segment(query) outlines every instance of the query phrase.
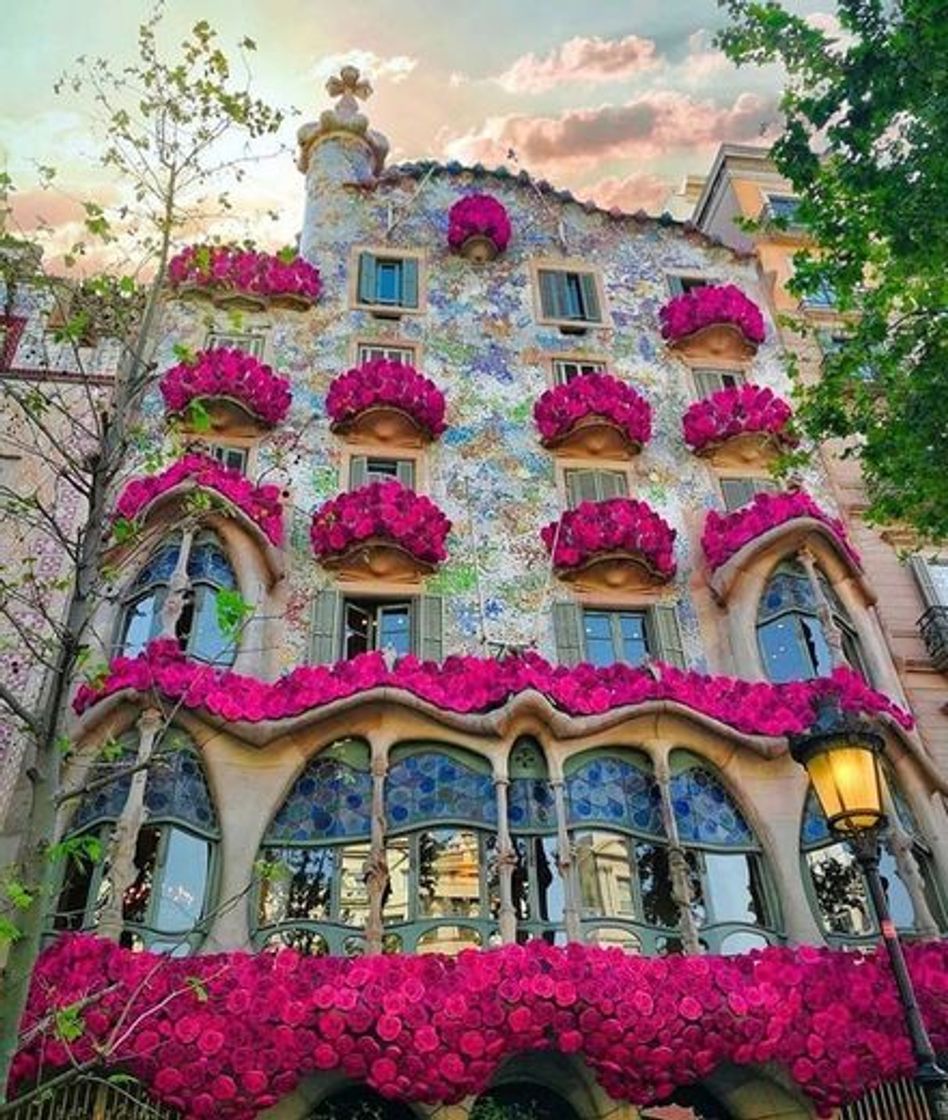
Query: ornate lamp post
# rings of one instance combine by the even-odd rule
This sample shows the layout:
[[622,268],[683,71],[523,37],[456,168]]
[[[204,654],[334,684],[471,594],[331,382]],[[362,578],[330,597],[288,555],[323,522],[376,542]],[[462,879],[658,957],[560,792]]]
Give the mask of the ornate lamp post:
[[884,741],[864,719],[842,711],[836,698],[826,697],[820,704],[815,722],[805,734],[790,736],[790,755],[806,769],[832,833],[848,842],[867,882],[872,903],[898,989],[916,1061],[915,1079],[925,1097],[932,1120],[948,1120],[948,1074],[941,1069],[920,1013],[917,999],[879,873],[880,835],[886,824],[882,795],[883,781],[880,764]]

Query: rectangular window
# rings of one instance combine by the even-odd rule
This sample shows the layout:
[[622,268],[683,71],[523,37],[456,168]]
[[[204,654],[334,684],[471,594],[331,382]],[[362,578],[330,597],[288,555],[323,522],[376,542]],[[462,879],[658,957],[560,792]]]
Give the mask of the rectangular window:
[[802,296],[801,303],[805,308],[820,309],[831,309],[836,307],[837,297],[832,285],[824,280],[820,282],[817,289]]
[[745,384],[744,374],[739,370],[714,369],[710,368],[694,368],[693,372],[698,398],[702,399],[724,389],[736,388]]
[[670,293],[673,297],[689,293],[712,284],[712,280],[706,277],[693,275],[673,274],[667,274],[667,282]]
[[605,666],[620,662],[632,665],[639,665],[649,657],[652,645],[650,639],[646,611],[615,611],[583,609],[583,629],[586,659],[594,665]]
[[625,471],[596,469],[571,469],[564,472],[568,506],[571,510],[584,501],[603,501],[611,498],[628,496],[628,477]]
[[620,662],[639,664],[649,657],[683,668],[687,668],[676,605],[671,603],[631,609],[619,608],[584,607],[577,602],[563,601],[553,603],[553,622],[558,661],[562,664],[573,665],[583,662],[604,665]]
[[443,657],[442,599],[436,595],[408,596],[401,598],[370,598],[342,596],[338,590],[327,588],[317,593],[312,609],[310,661],[314,663],[329,663],[375,650],[393,650],[398,656],[413,653],[423,660],[440,662]]
[[758,493],[774,493],[777,488],[773,481],[768,478],[746,477],[721,477],[719,481],[725,508],[729,512],[738,509],[751,502]]
[[390,601],[345,599],[343,606],[343,658],[349,659],[374,650],[392,650],[400,657],[412,652],[413,613],[411,600],[396,602]]
[[785,222],[789,226],[798,226],[797,213],[800,203],[799,199],[791,195],[770,194],[766,195],[765,215],[767,219]]
[[221,348],[238,349],[251,354],[258,359],[262,359],[263,355],[265,339],[263,334],[256,332],[233,332],[211,331],[207,335],[205,349],[216,349]]
[[400,346],[377,343],[359,343],[357,350],[356,364],[360,365],[372,361],[383,360],[405,364],[415,364],[415,348],[410,346]]
[[577,377],[592,373],[604,372],[606,368],[606,363],[602,361],[578,359],[565,359],[559,358],[552,361],[554,380],[556,384],[565,384]]
[[543,319],[564,323],[602,323],[602,315],[595,274],[591,272],[559,270],[539,268],[538,275],[541,314]]
[[417,258],[382,255],[363,251],[359,254],[358,277],[358,303],[375,307],[397,309],[417,309],[419,305],[419,263]]
[[353,456],[350,460],[349,470],[350,490],[373,483],[395,480],[411,490],[415,485],[415,460],[361,456]]
[[213,443],[209,446],[211,455],[225,467],[246,473],[248,458],[248,448]]

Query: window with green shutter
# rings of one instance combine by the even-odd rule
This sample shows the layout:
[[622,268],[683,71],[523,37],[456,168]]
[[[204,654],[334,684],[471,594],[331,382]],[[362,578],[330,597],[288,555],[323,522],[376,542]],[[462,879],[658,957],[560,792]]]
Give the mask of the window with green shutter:
[[703,368],[694,368],[693,373],[698,398],[702,399],[724,389],[737,388],[745,384],[744,374],[739,370]]
[[358,297],[360,303],[381,308],[417,309],[419,305],[419,263],[417,258],[383,255],[363,251],[359,254]]
[[441,597],[434,595],[394,598],[343,597],[335,589],[326,589],[318,593],[313,605],[310,648],[312,663],[330,663],[355,657],[363,653],[379,650],[392,652],[398,657],[414,654],[423,660],[439,661],[443,660],[443,615]]
[[712,285],[713,281],[709,278],[696,275],[678,274],[666,274],[667,284],[670,294],[674,297],[692,292]]
[[558,602],[553,605],[554,633],[559,664],[571,665],[586,662],[601,666],[622,663],[637,665],[651,659],[666,662],[680,668],[687,666],[675,604],[660,604],[639,608],[584,608],[580,603]]
[[538,272],[538,277],[541,311],[543,319],[575,323],[601,323],[603,318],[596,278],[594,272],[561,270],[541,268]]
[[364,456],[353,456],[349,462],[350,491],[372,483],[396,480],[407,488],[413,489],[415,484],[415,460]]
[[575,508],[583,501],[602,501],[612,498],[629,496],[628,477],[624,471],[599,469],[571,469],[564,472],[569,509]]

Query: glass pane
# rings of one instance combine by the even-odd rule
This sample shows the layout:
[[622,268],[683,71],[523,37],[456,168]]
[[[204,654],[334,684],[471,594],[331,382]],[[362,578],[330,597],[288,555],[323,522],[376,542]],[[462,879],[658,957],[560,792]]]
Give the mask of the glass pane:
[[401,262],[394,261],[376,260],[376,300],[381,303],[399,303],[401,298]]
[[557,859],[557,840],[553,837],[535,837],[530,840],[535,881],[535,891],[537,899],[537,916],[541,921],[562,922],[564,918],[565,901],[563,884]]
[[736,931],[723,939],[720,949],[721,955],[737,955],[755,949],[765,948],[769,943],[765,936],[747,931]]
[[622,659],[632,665],[638,665],[648,657],[648,651],[644,615],[638,614],[620,614],[618,619],[622,648]]
[[710,771],[700,766],[692,766],[671,776],[670,791],[681,842],[752,847],[756,846],[753,835],[743,816],[722,785]]
[[369,482],[382,481],[397,479],[398,475],[398,462],[393,459],[368,458],[366,464],[366,477]]
[[649,925],[673,928],[678,924],[680,914],[678,904],[674,899],[667,851],[665,847],[640,842],[634,847],[642,902],[642,918]]
[[797,622],[797,616],[789,615],[758,626],[758,636],[765,672],[771,681],[779,683],[795,680],[810,679],[814,674],[814,662],[804,643]]
[[600,832],[587,832],[575,834],[576,864],[580,888],[582,912],[585,917],[610,916],[630,917],[634,915],[634,897],[627,842],[624,837]]
[[408,605],[380,608],[378,622],[378,648],[382,650],[392,650],[399,656],[407,656],[411,651],[411,613]]
[[372,778],[368,771],[356,768],[334,758],[319,757],[310,763],[291,789],[266,833],[268,841],[307,843],[315,841],[370,836]]
[[266,876],[261,885],[259,911],[260,924],[268,925],[287,920],[326,920],[329,916],[331,887],[334,867],[334,852],[331,848],[308,849],[267,850],[264,858],[278,865],[273,873]]
[[637,953],[641,951],[641,943],[639,939],[632,931],[619,927],[597,927],[587,931],[585,939],[587,943],[603,947],[619,947],[628,952]]
[[593,664],[602,666],[614,664],[616,659],[610,615],[606,613],[583,611],[583,625],[587,660]]
[[465,949],[478,948],[482,945],[481,935],[477,930],[467,927],[451,925],[443,925],[427,931],[419,937],[416,948],[417,954],[442,953],[452,956],[456,955]]
[[285,947],[291,948],[304,955],[321,956],[328,954],[328,946],[324,938],[316,932],[304,929],[296,930],[290,929],[280,931],[269,937],[266,942],[266,947],[275,949]]
[[418,848],[418,873],[419,917],[474,917],[482,914],[480,875],[480,858],[478,834],[472,831],[456,829],[439,829],[419,833],[417,838]]
[[555,828],[555,801],[551,785],[548,780],[537,778],[511,777],[508,793],[508,812],[510,829],[523,831],[532,830],[540,831]]
[[370,848],[368,844],[348,846],[340,849],[339,864],[340,868],[339,911],[337,920],[344,924],[359,927],[364,927],[368,909],[368,893],[366,879],[366,865],[370,855]]
[[807,652],[807,656],[813,667],[812,675],[827,676],[832,672],[833,666],[831,651],[825,637],[822,624],[818,618],[811,616],[798,616],[801,631]]
[[915,924],[914,908],[908,891],[899,873],[895,859],[884,844],[880,854],[879,872],[888,902],[891,916],[897,927],[904,929],[912,929]]
[[169,831],[163,866],[161,870],[157,911],[152,923],[155,928],[165,931],[188,931],[194,927],[203,914],[210,862],[210,845],[206,840],[172,827]]
[[192,656],[203,661],[228,665],[235,660],[237,639],[235,635],[225,636],[218,623],[217,602],[217,589],[204,584],[199,584],[194,587],[194,602],[190,630],[186,640],[186,650]]
[[624,759],[607,756],[594,758],[579,766],[568,775],[566,782],[569,821],[588,825],[594,821],[608,825],[618,825],[636,832],[657,836],[665,835],[661,815],[661,797],[657,786],[650,773]]
[[180,546],[178,542],[164,546],[152,556],[136,578],[133,589],[147,587],[155,583],[167,583],[176,568],[179,555]]
[[62,930],[77,930],[83,927],[94,874],[96,870],[95,861],[88,859],[81,861],[74,858],[69,858],[62,888],[59,895],[57,908],[54,918],[54,928]]
[[154,883],[157,854],[160,837],[160,829],[145,826],[139,832],[134,860],[136,878],[126,890],[123,899],[123,916],[125,921],[143,923],[146,919],[150,897]]
[[216,816],[199,758],[189,746],[190,739],[173,729],[160,739],[154,757],[154,763],[149,772],[145,794],[145,802],[148,818],[153,821],[174,818],[187,822],[200,831],[216,833],[217,825]]
[[760,884],[754,870],[755,858],[744,854],[730,854],[706,852],[704,856],[709,905],[715,922],[745,922],[753,924],[765,924]]
[[845,935],[867,935],[873,930],[864,881],[854,857],[844,844],[835,844],[821,850],[807,853],[806,858],[822,922],[828,932]]
[[166,588],[159,588],[128,605],[126,609],[123,635],[121,643],[121,651],[124,656],[134,657],[143,651],[145,647],[160,631],[161,623],[160,614],[167,592]]
[[[528,854],[533,840],[521,837],[514,837],[512,841],[516,859],[512,872],[512,899],[514,912],[518,920],[529,920],[531,916],[531,911],[529,885]],[[493,898],[491,898],[491,913],[494,917],[499,911],[499,906],[495,911]],[[492,852],[492,838],[488,838],[488,852]]]
[[188,564],[188,576],[193,581],[203,580],[224,588],[236,588],[236,580],[226,553],[216,542],[205,538],[194,545],[189,555]]
[[925,563],[930,581],[935,592],[938,603],[948,606],[948,561],[929,559]]
[[350,659],[368,651],[371,647],[370,639],[371,627],[371,617],[368,611],[352,603],[346,603],[344,614],[344,658]]
[[496,825],[496,803],[492,775],[469,766],[456,757],[435,751],[420,751],[396,760],[390,766],[386,782],[386,812],[390,828],[402,828],[407,825],[442,820],[470,821],[477,824]]
[[565,318],[582,319],[586,317],[584,312],[581,279],[578,273],[565,273],[565,283],[563,287],[565,298]]
[[410,842],[407,837],[390,840],[386,847],[386,859],[389,873],[387,886],[383,895],[383,920],[388,923],[407,920],[409,916],[408,908],[410,875]]

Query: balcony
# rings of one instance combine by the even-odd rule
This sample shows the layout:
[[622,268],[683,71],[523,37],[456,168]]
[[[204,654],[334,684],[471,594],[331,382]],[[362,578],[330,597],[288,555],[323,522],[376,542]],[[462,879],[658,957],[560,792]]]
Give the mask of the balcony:
[[942,605],[935,605],[928,608],[917,623],[923,640],[934,667],[940,671],[948,671],[948,606]]

